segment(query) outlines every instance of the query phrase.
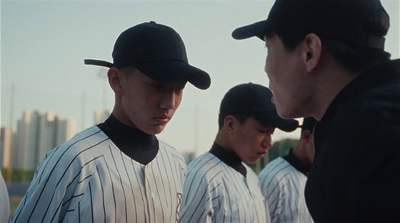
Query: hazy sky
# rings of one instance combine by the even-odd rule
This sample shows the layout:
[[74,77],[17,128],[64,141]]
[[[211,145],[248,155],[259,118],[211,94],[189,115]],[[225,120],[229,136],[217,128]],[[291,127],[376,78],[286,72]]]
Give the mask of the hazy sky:
[[[272,4],[272,0],[256,1],[187,1],[103,1],[37,1],[1,0],[1,126],[10,126],[11,87],[15,86],[14,117],[14,129],[16,120],[21,118],[24,110],[52,110],[62,118],[75,117],[78,131],[94,124],[93,119],[94,110],[105,108],[111,110],[114,100],[112,91],[99,74],[105,74],[108,69],[83,65],[84,58],[102,59],[112,62],[111,52],[116,39],[120,33],[130,27],[143,22],[153,21],[173,27],[181,36],[185,43],[190,63],[208,72],[213,80],[209,90],[199,90],[188,83],[184,91],[184,98],[173,119],[159,137],[181,151],[193,151],[196,147],[198,153],[208,151],[212,144],[217,130],[217,120],[219,105],[224,94],[232,87],[238,84],[252,82],[268,86],[267,75],[263,72],[265,58],[267,52],[263,42],[255,38],[240,41],[232,39],[231,32],[237,27],[265,19]],[[381,0],[391,18],[391,28],[387,37],[386,50],[392,54],[392,58],[399,58],[399,0]],[[299,131],[289,134],[278,131],[274,135],[275,140],[288,137],[296,139],[299,135]]]

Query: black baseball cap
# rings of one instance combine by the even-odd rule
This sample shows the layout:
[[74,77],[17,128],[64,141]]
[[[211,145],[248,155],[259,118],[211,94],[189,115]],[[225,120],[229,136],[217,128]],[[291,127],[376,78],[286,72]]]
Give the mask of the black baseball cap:
[[86,59],[84,64],[120,68],[128,66],[133,66],[152,79],[162,83],[173,82],[183,78],[190,82],[196,87],[200,89],[207,89],[212,82],[208,73],[189,64],[184,44],[182,39],[178,33],[170,27],[151,21],[134,26],[122,32],[116,40],[112,54],[113,59],[113,63],[100,60]]
[[298,121],[293,119],[283,119],[278,116],[275,105],[271,101],[273,95],[271,91],[266,87],[257,84],[249,83],[238,85],[230,89],[225,95],[221,102],[219,115],[223,117],[230,115],[248,115],[254,118],[261,123],[267,125],[271,127],[278,128],[284,131],[289,132],[294,131],[299,125]]
[[[303,31],[315,33],[320,36],[337,40],[361,46],[384,50],[385,36],[389,27],[389,16],[381,4],[380,0],[276,0],[270,11],[267,19],[256,23],[238,28],[233,31],[232,37],[236,39],[243,39],[256,36],[263,40],[266,33],[272,31],[278,27],[283,27],[297,29]],[[375,27],[378,20],[379,27]]]

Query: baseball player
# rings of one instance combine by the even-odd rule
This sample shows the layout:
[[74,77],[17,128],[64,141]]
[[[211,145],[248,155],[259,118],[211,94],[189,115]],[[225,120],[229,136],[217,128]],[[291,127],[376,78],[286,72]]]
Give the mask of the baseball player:
[[300,140],[296,146],[284,157],[279,157],[272,161],[260,172],[259,177],[261,189],[268,207],[272,223],[295,223],[299,222],[304,223],[312,223],[313,221],[305,203],[304,192],[307,176],[312,164],[314,157],[314,148],[312,130],[316,122],[312,117],[304,118],[303,124],[301,127],[302,130]]
[[29,188],[12,218],[12,222],[158,222],[177,222],[178,214],[186,171],[186,166],[183,158],[173,147],[157,139],[155,135],[163,131],[181,102],[183,89],[187,81],[202,90],[210,86],[210,78],[207,73],[188,64],[184,43],[178,34],[170,27],[152,22],[137,25],[126,30],[118,37],[113,50],[113,63],[95,60],[87,60],[86,64],[98,65],[109,67],[108,74],[109,83],[115,94],[115,104],[111,115],[105,122],[82,131],[65,143],[49,152],[40,163]]
[[264,203],[257,176],[245,163],[255,163],[264,156],[268,148],[272,146],[271,136],[276,127],[286,131],[292,131],[298,127],[297,120],[286,120],[279,118],[271,101],[272,93],[268,88],[255,84],[249,83],[235,86],[226,93],[220,105],[219,124],[219,130],[211,150],[205,153],[191,162],[188,167],[188,174],[184,186],[180,214],[180,222],[228,222],[253,223],[258,222],[262,223],[270,222],[269,216]]

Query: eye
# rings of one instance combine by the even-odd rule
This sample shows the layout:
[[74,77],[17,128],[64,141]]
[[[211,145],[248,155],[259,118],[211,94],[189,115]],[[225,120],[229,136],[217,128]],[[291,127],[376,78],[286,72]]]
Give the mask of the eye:
[[179,93],[183,92],[184,89],[186,85],[186,82],[182,83],[176,86],[175,88],[175,92]]
[[266,130],[260,129],[259,128],[257,129],[259,133],[264,134],[268,133],[267,132]]
[[178,88],[180,89],[175,89],[175,92],[178,93],[182,93],[184,88]]
[[149,84],[155,88],[160,89],[164,88],[164,85],[156,83],[151,83]]
[[273,135],[273,134],[275,130],[275,128],[271,128],[269,127],[265,129],[259,128],[256,129],[260,132],[258,133],[265,134],[269,134]]
[[185,87],[186,86],[182,86],[177,88],[174,90],[177,92],[183,92],[183,91]]

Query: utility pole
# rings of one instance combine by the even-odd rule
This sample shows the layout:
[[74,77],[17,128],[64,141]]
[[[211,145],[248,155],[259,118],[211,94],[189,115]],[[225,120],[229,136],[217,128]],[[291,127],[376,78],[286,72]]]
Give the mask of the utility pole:
[[14,106],[15,90],[15,85],[13,84],[11,88],[11,93],[10,110],[10,127],[12,132],[13,132],[14,116]]
[[197,105],[196,104],[194,115],[195,115],[194,120],[194,157],[193,157],[194,159],[197,155],[199,147],[199,114],[198,110],[199,110]]
[[81,107],[82,105],[81,110],[82,108],[81,113],[81,130],[85,129],[85,125],[86,119],[85,120],[86,108],[86,95],[84,91],[82,94],[81,103],[82,103]]

